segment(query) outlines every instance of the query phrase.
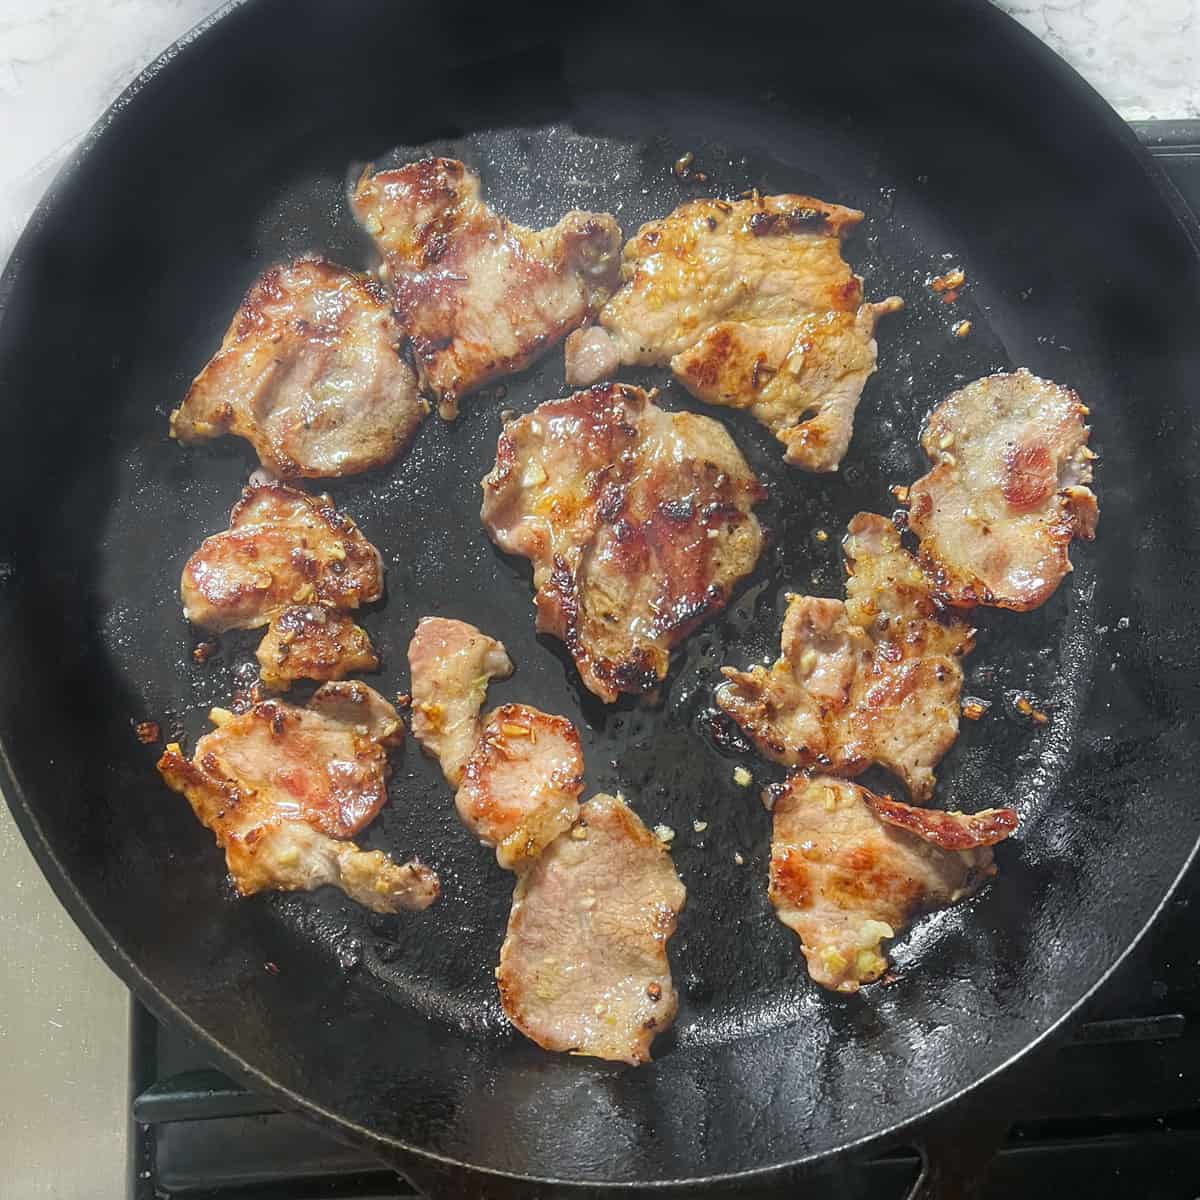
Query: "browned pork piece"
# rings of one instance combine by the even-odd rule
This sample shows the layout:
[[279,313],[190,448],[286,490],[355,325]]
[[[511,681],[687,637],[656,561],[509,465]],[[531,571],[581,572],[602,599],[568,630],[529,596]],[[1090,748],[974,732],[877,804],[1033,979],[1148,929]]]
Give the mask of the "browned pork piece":
[[909,489],[909,526],[920,539],[919,559],[948,603],[962,607],[985,605],[1026,612],[1044,603],[1071,569],[1067,551],[1073,537],[1093,539],[1098,517],[1097,499],[1089,487],[1095,455],[1088,447],[1087,411],[1075,392],[1022,370],[976,380],[952,395],[930,415],[921,442],[934,467]]
[[769,896],[781,921],[799,935],[811,978],[823,987],[849,994],[880,977],[888,967],[880,942],[895,936],[921,911],[952,904],[972,894],[994,871],[991,847],[1014,831],[1018,818],[1012,809],[987,810],[973,815],[913,808],[838,778],[794,775],[775,801]]
[[540,855],[547,845],[573,825],[579,810],[578,798],[584,787],[584,762],[578,733],[571,721],[522,704],[505,704],[492,712],[464,769],[462,782],[456,794],[456,807],[462,821],[485,844],[495,846],[498,863],[507,869],[520,871]]
[[554,841],[519,879],[496,977],[505,1013],[518,1030],[544,1048],[636,1064],[648,1062],[651,1042],[673,1022],[678,1003],[665,948],[687,894],[665,849],[620,798],[600,794],[581,807],[576,825]]
[[355,215],[376,242],[384,258],[383,275],[394,290],[395,311],[408,336],[424,389],[436,398],[442,417],[454,419],[461,397],[500,376],[523,369],[593,314],[612,292],[618,270],[621,231],[612,215],[570,211],[553,227],[532,231],[496,213],[480,198],[480,179],[459,161],[429,157],[396,169],[362,175],[352,199]]
[[640,388],[608,383],[540,406],[532,412],[506,424],[498,442],[495,468],[483,481],[482,521],[499,548],[532,560],[537,629],[561,639],[572,654],[586,687],[610,704],[622,693],[643,693],[655,690],[667,673],[671,649],[703,621],[724,608],[736,583],[754,568],[762,546],[762,531],[751,509],[766,494],[727,432],[716,421],[689,413],[664,411]]
[[321,681],[344,679],[348,674],[378,669],[379,661],[367,635],[345,612],[316,605],[293,605],[282,610],[272,618],[268,631],[256,652],[262,682],[274,691],[286,691],[296,680],[307,679]]
[[265,624],[274,613],[291,604],[317,603],[335,608],[352,609],[382,597],[383,569],[378,551],[364,537],[350,518],[334,509],[328,496],[314,496],[281,483],[247,487],[231,513],[229,529],[207,539],[185,565],[181,586],[186,617],[195,624],[217,632],[235,628],[255,628]]
[[206,539],[185,565],[180,586],[186,617],[193,623],[211,631],[271,626],[258,651],[263,682],[282,691],[295,679],[337,680],[356,670],[373,669],[378,663],[367,635],[342,611],[379,600],[383,591],[383,569],[379,554],[350,518],[336,511],[327,496],[317,497],[278,482],[247,488],[231,514],[229,529]]
[[925,801],[933,792],[935,767],[957,737],[962,673],[960,658],[974,646],[972,627],[939,609],[929,581],[905,549],[893,524],[880,516],[861,512],[851,521],[844,547],[848,571],[846,602],[808,596],[790,596],[782,634],[782,655],[769,670],[758,665],[745,672],[723,667],[727,682],[717,689],[717,704],[746,732],[764,756],[796,768],[817,766],[852,776],[876,762],[902,778],[915,802]]
[[280,477],[331,477],[356,473],[391,461],[413,437],[427,408],[417,395],[417,377],[398,352],[403,336],[383,289],[372,278],[312,257],[269,269],[251,288],[229,328],[220,349],[193,382],[180,408],[170,415],[171,434],[183,443],[193,443],[232,433],[251,442],[264,465]]
[[478,742],[484,725],[480,715],[490,679],[508,677],[514,668],[503,645],[467,622],[437,617],[422,617],[408,649],[411,680],[413,734],[425,750],[439,761],[447,782],[456,789],[462,780],[464,769]]
[[578,386],[613,376],[621,364],[668,366],[694,396],[711,404],[747,409],[785,445],[785,461],[813,471],[835,471],[848,449],[860,395],[876,364],[875,326],[880,316],[903,307],[899,298],[864,304],[862,284],[841,255],[841,237],[863,219],[861,212],[800,195],[755,195],[733,203],[703,198],[687,202],[666,217],[644,225],[624,248],[620,288],[599,312],[598,325],[577,332],[567,340],[567,383]]
[[259,703],[240,715],[214,708],[211,717],[217,727],[198,741],[193,759],[186,759],[177,743],[168,746],[157,766],[168,786],[186,796],[199,820],[214,833],[237,889],[244,897],[263,890],[310,890],[330,884],[377,913],[426,908],[440,894],[437,874],[417,861],[397,865],[381,851],[364,852],[349,839],[371,823],[386,799],[387,749],[403,741],[403,727],[393,707],[362,683],[331,683],[319,688],[305,709],[275,699]]
[[583,784],[583,757],[578,733],[571,722],[522,704],[505,704],[484,717],[480,717],[489,679],[509,675],[513,667],[502,644],[464,622],[440,618],[423,618],[409,648],[413,701],[413,731],[421,745],[439,760],[448,781],[457,788],[456,807],[461,820],[484,844],[495,847],[498,863],[507,869],[520,871],[575,820]]

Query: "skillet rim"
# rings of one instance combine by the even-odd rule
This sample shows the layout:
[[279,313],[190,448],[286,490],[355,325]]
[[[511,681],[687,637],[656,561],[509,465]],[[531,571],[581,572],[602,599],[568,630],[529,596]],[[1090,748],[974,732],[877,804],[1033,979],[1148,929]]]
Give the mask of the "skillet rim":
[[[317,1119],[333,1133],[381,1155],[387,1165],[404,1174],[403,1157],[509,1183],[609,1191],[632,1188],[655,1190],[782,1182],[784,1175],[864,1154],[868,1148],[919,1140],[915,1132],[1053,1041],[1137,949],[1200,856],[1200,836],[1140,930],[1078,999],[1008,1058],[915,1115],[829,1150],[811,1152],[797,1158],[732,1173],[648,1181],[585,1181],[486,1168],[410,1144],[343,1117],[271,1078],[232,1050],[181,1010],[126,954],[97,917],[49,843],[10,761],[4,731],[0,728],[0,790],[18,828],[55,895],[104,962],[159,1019],[176,1025],[211,1054],[214,1062],[250,1088]],[[1131,127],[1078,71],[1023,25],[989,0],[962,0],[962,6],[999,26],[1025,56],[1025,61],[1064,87],[1073,89],[1097,128],[1104,128],[1124,156],[1124,168],[1136,170],[1150,183],[1195,252],[1200,257],[1200,214],[1193,212],[1139,140]],[[0,276],[0,325],[3,321],[27,253],[52,217],[60,196],[99,141],[148,84],[181,59],[194,56],[212,30],[232,14],[260,0],[228,0],[157,55],[101,114],[51,181],[20,234]]]

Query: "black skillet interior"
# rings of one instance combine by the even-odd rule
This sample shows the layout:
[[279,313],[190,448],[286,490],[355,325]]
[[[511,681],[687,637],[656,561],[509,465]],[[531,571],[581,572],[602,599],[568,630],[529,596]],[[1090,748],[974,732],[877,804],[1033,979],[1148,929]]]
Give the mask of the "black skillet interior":
[[[1191,850],[1200,824],[1188,784],[1195,755],[1196,438],[1190,412],[1198,371],[1196,254],[1099,101],[1004,18],[980,4],[860,5],[850,25],[839,13],[757,5],[742,18],[695,4],[661,19],[641,11],[495,12],[488,7],[262,1],[236,9],[143,84],[109,119],[34,223],[5,279],[0,347],[3,535],[0,544],[0,717],[14,809],[64,899],[109,960],[160,1010],[194,1024],[232,1068],[388,1151],[407,1146],[496,1172],[587,1181],[681,1180],[759,1170],[828,1153],[901,1126],[1013,1058],[1075,1005],[1142,929]],[[166,420],[256,272],[285,256],[312,250],[364,267],[372,254],[347,213],[345,183],[358,165],[396,148],[455,152],[480,170],[489,199],[519,221],[550,223],[568,206],[613,210],[627,232],[690,195],[806,189],[868,214],[848,249],[872,299],[900,293],[908,307],[881,327],[880,371],[866,390],[849,459],[832,479],[784,470],[775,443],[748,418],[719,413],[766,484],[771,550],[726,611],[685,645],[658,708],[590,699],[556,645],[534,638],[527,566],[496,554],[478,523],[479,479],[491,463],[502,410],[524,411],[562,390],[561,354],[466,405],[457,425],[428,420],[410,454],[388,469],[329,487],[385,556],[389,595],[363,622],[386,657],[378,687],[404,690],[406,641],[422,613],[464,617],[505,640],[519,669],[491,694],[570,715],[582,728],[591,791],[621,789],[647,823],[667,822],[690,900],[671,950],[683,1005],[655,1065],[639,1070],[543,1054],[506,1027],[491,981],[512,883],[458,825],[438,774],[410,745],[366,843],[433,862],[445,896],[424,916],[372,917],[335,894],[232,900],[211,838],[158,782],[131,720],[195,737],[209,705],[227,701],[254,642],[227,639],[218,658],[197,668],[176,595],[180,564],[203,535],[221,528],[254,462],[240,443],[184,452],[166,439]],[[1023,829],[998,855],[1002,875],[980,899],[922,923],[894,948],[899,983],[848,999],[818,992],[764,897],[770,822],[756,791],[775,774],[748,757],[755,788],[732,782],[739,758],[708,719],[717,666],[773,656],[785,590],[841,595],[840,534],[857,509],[892,510],[888,487],[922,471],[916,436],[926,410],[961,380],[1018,364],[1078,388],[1092,408],[1103,510],[1099,539],[1055,598],[1034,615],[984,614],[966,690],[993,703],[943,764],[937,803],[967,809],[1014,803]],[[942,305],[925,279],[959,263],[970,281],[957,305]],[[660,372],[633,373],[670,407],[696,407]],[[679,182],[670,165],[688,150],[709,182]],[[1044,728],[1015,714],[1018,693],[1051,714]]]

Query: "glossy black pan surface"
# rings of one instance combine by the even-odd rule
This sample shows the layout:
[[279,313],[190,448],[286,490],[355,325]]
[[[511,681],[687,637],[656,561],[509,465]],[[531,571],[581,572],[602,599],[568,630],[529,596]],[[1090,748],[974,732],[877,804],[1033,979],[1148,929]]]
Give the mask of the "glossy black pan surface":
[[[817,1159],[895,1132],[1027,1051],[1096,985],[1153,915],[1195,845],[1197,486],[1197,252],[1118,121],[1078,79],[997,11],[978,4],[860,5],[851,13],[758,5],[739,14],[692,4],[669,18],[643,13],[262,0],[237,6],[146,74],[103,123],[34,219],[0,288],[0,512],[0,724],[9,801],[58,892],[107,959],[161,1014],[192,1026],[229,1068],[400,1160],[410,1151],[526,1179],[640,1183],[732,1177]],[[519,671],[492,696],[530,701],[581,724],[591,790],[622,789],[648,823],[667,822],[690,901],[670,951],[684,998],[676,1028],[642,1071],[543,1054],[506,1027],[491,982],[512,883],[458,825],[438,774],[410,745],[367,844],[427,858],[443,873],[444,899],[425,915],[373,918],[335,894],[232,900],[210,837],[160,784],[129,723],[147,718],[195,737],[209,705],[226,700],[254,642],[227,640],[219,658],[199,669],[177,599],[178,569],[203,534],[220,529],[254,461],[240,444],[184,452],[166,439],[166,415],[215,346],[244,288],[265,265],[306,250],[367,266],[372,254],[345,209],[346,179],[393,151],[451,150],[479,168],[490,200],[521,221],[551,222],[569,205],[613,210],[627,232],[693,194],[795,189],[864,208],[868,221],[847,249],[875,299],[897,291],[910,305],[881,328],[881,369],[867,389],[848,461],[831,480],[783,469],[774,442],[752,421],[720,413],[768,487],[772,549],[727,612],[686,644],[658,709],[594,702],[554,644],[533,637],[527,567],[497,555],[478,524],[478,481],[491,463],[502,409],[525,410],[562,389],[560,354],[465,407],[456,426],[429,420],[410,454],[391,468],[329,488],[385,554],[389,596],[364,622],[386,657],[379,687],[405,689],[405,644],[420,614],[463,616],[504,639]],[[858,508],[891,511],[888,487],[923,470],[916,434],[927,409],[961,380],[1019,364],[1078,388],[1092,408],[1102,513],[1099,539],[1055,598],[1035,615],[985,614],[966,689],[995,702],[944,762],[937,803],[970,809],[1012,802],[1024,820],[1018,840],[999,849],[1000,879],[976,901],[919,925],[894,950],[899,983],[845,1000],[809,985],[792,935],[774,921],[764,891],[770,821],[707,718],[716,667],[774,653],[785,590],[840,594],[839,533]],[[952,309],[928,292],[924,280],[960,262],[970,286]],[[695,407],[660,371],[625,376],[664,387],[663,404]],[[689,149],[710,182],[680,183],[669,167]],[[1042,729],[1012,711],[1022,693],[1052,713]]]

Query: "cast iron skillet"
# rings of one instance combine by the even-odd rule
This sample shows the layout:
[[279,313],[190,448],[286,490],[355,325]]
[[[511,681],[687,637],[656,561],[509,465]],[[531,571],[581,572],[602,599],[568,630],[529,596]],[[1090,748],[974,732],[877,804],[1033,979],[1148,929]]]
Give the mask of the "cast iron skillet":
[[[231,1072],[410,1169],[497,1193],[536,1181],[743,1187],[792,1180],[799,1170],[889,1142],[1030,1050],[1075,1010],[1142,933],[1193,851],[1200,825],[1191,776],[1196,757],[1197,393],[1200,298],[1195,244],[1121,123],[1077,77],[1001,14],[981,4],[708,7],[584,9],[264,0],[231,6],[149,69],[101,122],[29,224],[0,291],[0,512],[0,726],[8,802],[59,895],[108,962],[159,1014],[188,1028]],[[491,462],[502,409],[524,410],[561,390],[560,354],[465,409],[453,427],[431,419],[401,463],[329,489],[385,554],[389,598],[364,621],[386,657],[380,687],[405,688],[404,646],[421,613],[461,616],[504,638],[519,669],[492,697],[527,700],[581,723],[591,790],[621,788],[646,821],[670,823],[690,901],[670,950],[684,999],[676,1028],[644,1070],[544,1054],[505,1026],[491,980],[512,884],[458,824],[437,772],[410,746],[367,843],[427,858],[441,871],[445,896],[427,915],[374,918],[333,893],[233,901],[210,837],[158,779],[129,722],[149,718],[194,738],[209,704],[226,700],[253,643],[226,642],[219,660],[197,669],[175,591],[181,563],[203,534],[221,528],[254,462],[239,444],[185,452],[166,440],[166,415],[215,345],[247,283],[270,262],[313,248],[352,265],[372,261],[343,200],[348,174],[397,147],[452,149],[479,167],[490,199],[519,220],[550,221],[571,204],[613,210],[627,231],[693,193],[799,189],[864,208],[869,218],[849,250],[873,298],[899,291],[910,306],[881,329],[881,369],[867,390],[843,472],[826,480],[783,469],[774,443],[751,421],[720,413],[772,493],[761,512],[775,539],[757,574],[679,656],[660,708],[597,705],[554,645],[533,637],[527,567],[496,554],[477,523],[478,481]],[[890,511],[887,487],[923,469],[915,437],[925,411],[959,381],[1018,364],[1078,388],[1092,408],[1103,511],[1099,539],[1055,598],[1035,615],[985,614],[966,689],[994,702],[943,765],[937,803],[970,809],[1012,802],[1023,816],[1019,838],[999,849],[1000,878],[977,901],[922,923],[896,945],[897,985],[837,999],[808,983],[794,937],[773,919],[764,892],[770,818],[731,778],[737,756],[708,719],[716,667],[772,653],[787,589],[840,594],[839,531],[858,508]],[[923,282],[953,262],[965,266],[970,288],[951,310]],[[690,149],[709,183],[676,181],[669,165]],[[1018,692],[1051,712],[1044,728],[1012,714]],[[667,383],[664,404],[690,403]]]

